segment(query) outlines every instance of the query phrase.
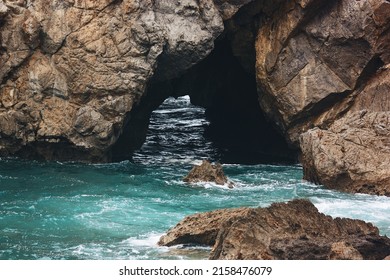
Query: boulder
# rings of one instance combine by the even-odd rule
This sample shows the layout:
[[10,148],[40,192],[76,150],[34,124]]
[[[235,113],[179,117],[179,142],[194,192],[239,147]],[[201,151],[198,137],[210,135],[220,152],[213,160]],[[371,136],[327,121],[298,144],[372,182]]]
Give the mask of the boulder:
[[316,208],[310,201],[299,199],[284,203],[275,203],[266,208],[248,208],[226,209],[197,214],[187,217],[160,239],[159,245],[168,246],[179,244],[196,244],[213,246],[210,255],[210,259],[383,259],[390,254],[390,239],[384,236],[380,236],[377,228],[371,224],[363,221],[344,218],[333,218],[318,212]]
[[[202,165],[195,165],[191,170],[187,176],[182,180],[185,182],[191,183],[206,182],[210,182],[215,183],[219,185],[223,185],[228,183],[228,180],[223,171],[222,165],[218,163],[216,164],[211,164],[208,160],[203,160]],[[233,187],[233,183],[229,182],[229,187]]]

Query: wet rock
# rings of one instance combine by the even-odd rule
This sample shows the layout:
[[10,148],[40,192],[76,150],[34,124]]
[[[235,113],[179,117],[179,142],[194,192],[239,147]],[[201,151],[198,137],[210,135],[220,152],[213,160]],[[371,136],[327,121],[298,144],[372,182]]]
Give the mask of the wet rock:
[[390,239],[379,235],[378,229],[370,223],[344,218],[333,218],[318,212],[314,205],[306,200],[295,200],[287,203],[274,203],[270,207],[253,209],[249,208],[229,209],[219,210],[197,214],[187,217],[160,239],[159,245],[168,246],[187,243],[213,246],[209,259],[363,259],[382,259],[389,255],[390,249]]
[[224,221],[228,218],[237,217],[242,215],[251,210],[248,208],[244,208],[240,209],[225,209],[192,215],[185,218],[173,228],[167,232],[167,234],[161,237],[158,243],[161,246],[172,246],[182,244],[198,244],[211,246],[215,244],[215,241]]
[[[211,182],[215,183],[219,185],[223,185],[228,183],[228,180],[223,171],[222,166],[220,163],[215,164],[211,164],[208,160],[203,160],[202,165],[195,165],[191,170],[187,176],[182,181],[190,183],[207,182]],[[229,187],[233,187],[233,182],[229,182]]]

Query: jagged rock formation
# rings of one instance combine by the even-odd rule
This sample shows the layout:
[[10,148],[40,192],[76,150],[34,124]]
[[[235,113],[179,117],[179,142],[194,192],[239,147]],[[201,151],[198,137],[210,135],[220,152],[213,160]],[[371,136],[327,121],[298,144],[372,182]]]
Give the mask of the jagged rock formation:
[[319,212],[312,203],[306,200],[295,200],[287,203],[274,203],[270,207],[253,209],[249,208],[230,209],[218,210],[194,215],[187,217],[160,239],[159,245],[168,246],[179,244],[197,244],[213,246],[209,259],[383,259],[389,255],[390,249],[390,239],[379,235],[376,227],[371,224],[362,221],[343,218],[332,218]]
[[388,165],[390,156],[389,135],[388,130],[390,113],[388,68],[390,53],[390,2],[380,0],[356,1],[349,0],[337,1],[320,1],[291,1],[278,11],[260,28],[256,43],[256,66],[260,103],[263,109],[275,122],[293,145],[300,145],[306,179],[345,191],[390,195],[390,175]]
[[1,36],[0,61],[0,155],[22,154],[51,159],[73,159],[99,161],[110,160],[113,146],[124,133],[132,110],[145,94],[148,83],[153,76],[157,80],[172,79],[208,55],[213,48],[215,39],[223,32],[223,18],[228,18],[241,6],[249,1],[214,1],[209,0],[163,1],[136,0],[118,1],[114,0],[94,1],[14,1],[0,1]]
[[[390,2],[383,0],[366,0],[362,1],[280,0],[214,0],[154,1],[148,0],[54,1],[0,0],[0,156],[15,155],[64,160],[108,161],[128,157],[135,148],[141,145],[145,137],[150,114],[166,97],[190,94],[193,103],[207,107],[210,118],[219,129],[214,131],[231,131],[230,138],[241,135],[253,141],[237,140],[243,146],[263,141],[263,148],[278,143],[273,150],[281,160],[289,152],[286,145],[266,123],[263,113],[270,119],[292,148],[301,151],[306,179],[342,190],[390,195],[388,163],[390,156],[387,126],[390,112],[389,92],[390,38]],[[260,127],[254,134],[244,134],[239,123]],[[236,120],[238,129],[224,129]],[[267,152],[251,153],[256,156],[268,156]],[[212,53],[216,42],[224,45]],[[254,118],[256,122],[247,122],[247,118]],[[227,147],[239,150],[234,144]]]
[[[223,171],[222,165],[218,163],[216,164],[211,164],[208,160],[203,160],[201,165],[196,165],[192,168],[188,174],[182,181],[190,183],[207,182],[211,182],[215,183],[219,185],[223,185],[228,183],[228,180]],[[229,187],[233,187],[233,182],[229,182]]]

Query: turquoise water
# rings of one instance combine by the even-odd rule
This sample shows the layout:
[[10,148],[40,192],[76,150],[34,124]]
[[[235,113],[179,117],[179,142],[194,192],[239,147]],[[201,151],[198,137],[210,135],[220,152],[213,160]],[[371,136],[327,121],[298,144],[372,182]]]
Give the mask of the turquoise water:
[[[273,202],[290,200],[294,198],[309,198],[321,211],[334,216],[357,218],[372,222],[379,227],[381,233],[390,236],[390,198],[365,195],[355,195],[336,192],[302,181],[302,170],[300,166],[253,165],[225,164],[224,169],[228,177],[235,182],[236,187],[232,189],[207,183],[192,185],[185,184],[181,180],[188,172],[193,164],[204,158],[212,158],[218,156],[212,145],[203,138],[201,131],[207,123],[202,117],[203,111],[188,104],[188,99],[182,98],[177,101],[169,100],[154,115],[151,125],[151,132],[144,147],[134,156],[134,160],[117,163],[92,165],[75,163],[40,162],[9,158],[0,159],[0,259],[198,259],[207,258],[209,248],[176,247],[172,248],[158,247],[156,243],[161,235],[187,215],[215,209],[245,206],[255,207],[268,205]],[[179,123],[172,123],[173,118],[180,119]]]

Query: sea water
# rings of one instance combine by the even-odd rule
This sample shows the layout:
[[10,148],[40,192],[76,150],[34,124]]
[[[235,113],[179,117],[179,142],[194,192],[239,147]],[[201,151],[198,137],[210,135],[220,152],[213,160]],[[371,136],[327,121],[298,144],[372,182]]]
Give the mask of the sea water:
[[335,217],[357,218],[375,224],[383,235],[390,235],[390,198],[360,194],[348,194],[326,189],[302,180],[302,168],[298,165],[258,165],[224,164],[225,174],[236,184],[234,189],[209,183],[187,184],[181,180],[193,166],[203,159],[218,159],[218,150],[202,136],[207,122],[204,118],[204,110],[191,105],[187,96],[176,99],[169,99],[153,114],[146,143],[134,156],[133,160],[107,164],[89,164],[31,161],[13,158],[0,158],[0,259],[203,259],[207,258],[210,248],[179,246],[171,248],[157,246],[158,238],[187,215],[216,209],[246,206],[251,207],[265,207],[274,202],[287,201],[296,198],[310,199],[320,211]]

